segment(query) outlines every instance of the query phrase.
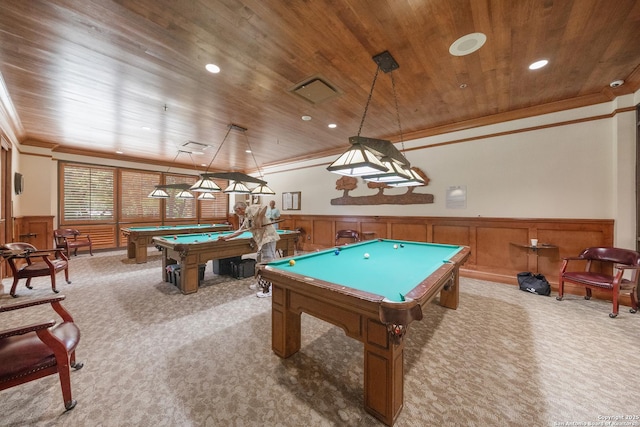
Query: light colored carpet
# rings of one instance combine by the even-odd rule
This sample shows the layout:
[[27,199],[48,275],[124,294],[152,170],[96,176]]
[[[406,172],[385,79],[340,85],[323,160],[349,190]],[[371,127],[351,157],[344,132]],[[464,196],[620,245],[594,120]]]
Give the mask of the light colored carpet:
[[[341,329],[303,314],[302,350],[285,361],[270,351],[270,299],[258,299],[248,286],[252,279],[237,280],[213,275],[209,262],[204,284],[196,294],[182,295],[175,287],[162,281],[160,253],[150,248],[148,263],[137,265],[127,260],[124,250],[72,257],[71,285],[58,276],[58,289],[67,296],[65,306],[72,312],[83,334],[76,356],[86,364],[82,370],[72,373],[72,388],[79,405],[73,410],[65,413],[57,376],[53,376],[0,392],[0,426],[360,426],[383,425],[363,410],[363,344],[345,336]],[[511,286],[462,278],[460,308],[454,311],[431,304],[422,321],[411,323],[406,339],[404,406],[395,426],[557,426],[561,423],[599,423],[605,416],[640,416],[640,314],[630,314],[625,306],[617,319],[609,319],[610,303],[569,295],[562,301],[524,293]],[[1,314],[1,328],[55,317],[47,306]],[[50,294],[49,281],[37,278],[32,292],[21,284],[17,292],[24,298]],[[0,302],[7,303],[10,280],[5,278]]]

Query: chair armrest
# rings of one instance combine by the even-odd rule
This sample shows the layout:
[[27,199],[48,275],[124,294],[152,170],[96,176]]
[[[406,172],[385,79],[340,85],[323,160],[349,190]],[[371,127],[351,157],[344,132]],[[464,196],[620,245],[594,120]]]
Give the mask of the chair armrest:
[[3,305],[0,305],[0,312],[10,311],[29,307],[49,303],[55,312],[61,317],[64,322],[74,322],[72,315],[62,306],[61,301],[65,299],[66,295],[57,295],[53,296],[36,298],[20,302]]
[[620,265],[616,265],[615,268],[621,270],[640,270],[640,266],[636,266]]
[[56,296],[51,296],[31,299],[10,304],[0,305],[0,312],[4,312],[38,305],[50,303],[58,303],[67,297],[64,295],[54,295]]
[[48,256],[53,254],[51,253],[55,253],[62,252],[65,250],[62,248],[51,248],[53,249],[48,249],[40,250],[30,251],[25,254],[25,256],[29,257],[30,256]]
[[589,260],[586,258],[578,256],[573,256],[575,257],[564,257],[561,259],[565,261],[576,260]]
[[0,331],[0,340],[11,336],[23,335],[30,332],[35,332],[41,330],[50,328],[56,324],[56,320],[51,320],[44,323],[33,324],[5,330]]

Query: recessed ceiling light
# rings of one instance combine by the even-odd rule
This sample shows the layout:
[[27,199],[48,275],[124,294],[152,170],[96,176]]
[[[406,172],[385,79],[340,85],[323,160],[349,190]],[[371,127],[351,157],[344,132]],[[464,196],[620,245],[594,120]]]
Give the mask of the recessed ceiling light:
[[334,123],[330,123],[329,125],[328,123],[328,127],[332,129],[336,128],[338,126]]
[[116,154],[123,154],[123,151],[116,151]]
[[476,51],[480,49],[485,43],[487,38],[485,34],[477,32],[479,33],[472,33],[461,37],[452,43],[449,49],[450,54],[454,56],[462,56],[467,55]]
[[303,121],[308,121],[312,120],[312,117],[308,115],[305,115],[301,116],[301,118]]
[[541,68],[547,65],[549,60],[543,59],[530,64],[528,68],[531,70],[536,70]]
[[205,67],[207,71],[208,71],[215,74],[215,73],[219,73],[221,71],[219,66],[218,66],[214,64],[207,64]]
[[151,127],[147,126],[143,126],[140,128],[146,131],[151,131],[152,129]]
[[624,80],[615,80],[610,83],[610,87],[613,88],[615,88],[623,85],[624,84]]
[[463,83],[459,85],[460,90],[461,89],[464,89],[468,87],[469,86],[465,83]]
[[247,153],[251,153],[252,151],[248,149],[244,151]]

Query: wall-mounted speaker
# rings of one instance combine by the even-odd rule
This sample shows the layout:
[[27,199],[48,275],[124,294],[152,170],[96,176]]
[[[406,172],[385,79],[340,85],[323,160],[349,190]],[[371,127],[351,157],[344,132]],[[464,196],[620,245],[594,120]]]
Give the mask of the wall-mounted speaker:
[[15,195],[19,195],[23,192],[24,188],[24,179],[23,175],[15,171],[14,176],[14,185]]

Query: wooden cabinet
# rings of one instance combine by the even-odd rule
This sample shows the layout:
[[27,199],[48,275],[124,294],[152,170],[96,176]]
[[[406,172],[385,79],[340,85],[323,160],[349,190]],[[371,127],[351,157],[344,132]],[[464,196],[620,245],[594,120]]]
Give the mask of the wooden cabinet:
[[55,247],[53,241],[53,216],[25,216],[14,218],[14,224],[13,241],[30,243],[39,249],[47,249]]

